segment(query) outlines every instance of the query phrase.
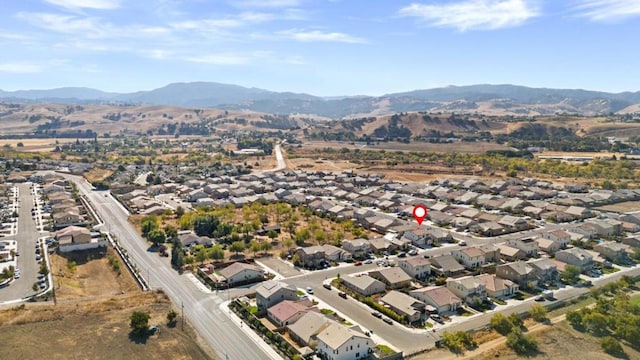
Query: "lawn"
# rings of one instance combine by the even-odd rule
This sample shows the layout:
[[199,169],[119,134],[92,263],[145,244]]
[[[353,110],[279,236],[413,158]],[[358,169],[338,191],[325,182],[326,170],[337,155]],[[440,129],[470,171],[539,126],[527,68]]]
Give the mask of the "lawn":
[[630,303],[636,306],[640,307],[640,295],[636,295],[630,299]]

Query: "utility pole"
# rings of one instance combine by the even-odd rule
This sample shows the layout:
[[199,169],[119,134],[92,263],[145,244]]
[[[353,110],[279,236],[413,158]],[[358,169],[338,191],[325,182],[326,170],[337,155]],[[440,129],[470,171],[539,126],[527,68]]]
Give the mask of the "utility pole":
[[181,302],[181,314],[182,312],[181,319],[181,330],[184,331],[184,304],[185,303]]

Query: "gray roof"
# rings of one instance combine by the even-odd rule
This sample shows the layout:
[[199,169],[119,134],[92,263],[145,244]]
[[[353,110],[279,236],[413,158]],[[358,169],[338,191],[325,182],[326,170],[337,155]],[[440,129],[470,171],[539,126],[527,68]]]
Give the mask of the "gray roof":
[[363,334],[359,333],[352,329],[346,328],[346,327],[336,323],[333,323],[328,327],[323,330],[318,334],[317,338],[328,345],[332,349],[337,349],[353,337],[357,337],[366,338]]
[[268,280],[260,284],[256,289],[256,293],[264,298],[268,298],[282,288],[285,288],[295,292],[297,291],[295,287],[284,283],[272,280]]
[[293,324],[288,326],[289,332],[296,334],[298,337],[308,344],[313,336],[319,333],[323,329],[329,325],[333,323],[333,322],[320,313],[314,312],[308,312],[305,314]]
[[358,289],[364,290],[373,284],[380,283],[384,290],[385,285],[381,282],[367,275],[362,275],[360,276],[346,276],[342,278],[342,281],[347,283]]

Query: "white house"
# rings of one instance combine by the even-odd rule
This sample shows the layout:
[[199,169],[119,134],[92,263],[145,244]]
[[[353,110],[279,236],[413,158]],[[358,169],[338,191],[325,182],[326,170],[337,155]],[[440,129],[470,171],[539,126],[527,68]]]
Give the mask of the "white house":
[[317,335],[317,345],[316,352],[327,360],[356,360],[369,356],[369,350],[374,343],[370,338],[353,329],[337,324],[332,324]]

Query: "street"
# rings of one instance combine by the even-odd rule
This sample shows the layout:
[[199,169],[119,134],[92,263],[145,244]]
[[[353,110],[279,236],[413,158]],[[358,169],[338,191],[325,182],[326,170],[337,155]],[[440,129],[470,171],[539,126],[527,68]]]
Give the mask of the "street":
[[144,277],[149,279],[150,287],[157,289],[162,289],[176,306],[178,311],[183,303],[185,316],[201,337],[216,353],[220,358],[234,360],[275,358],[274,354],[265,352],[236,325],[232,325],[227,315],[222,313],[218,306],[226,299],[225,293],[220,295],[204,293],[185,275],[181,275],[166,265],[158,255],[147,251],[148,244],[128,221],[128,215],[112,196],[105,196],[109,192],[93,191],[91,185],[82,177],[65,174],[63,176],[75,183],[80,194],[85,195],[92,205],[104,223],[104,229],[117,238],[122,246],[126,249],[133,262],[137,265]]

